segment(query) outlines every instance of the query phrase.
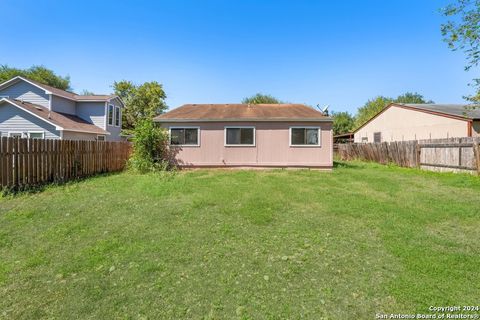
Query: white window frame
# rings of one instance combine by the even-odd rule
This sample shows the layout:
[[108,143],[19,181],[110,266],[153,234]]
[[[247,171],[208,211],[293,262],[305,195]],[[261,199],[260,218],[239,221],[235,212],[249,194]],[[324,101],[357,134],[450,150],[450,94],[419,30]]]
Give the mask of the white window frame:
[[[256,127],[254,126],[224,126],[224,147],[255,147],[256,145]],[[253,129],[253,144],[227,144],[227,129],[243,129],[241,128]]]
[[[115,120],[115,106],[112,104],[108,104],[107,109],[107,124],[110,126],[114,126]],[[110,116],[109,118],[110,112],[110,107],[112,107],[112,123],[110,123]]]
[[[98,141],[106,141],[106,136],[104,135],[97,135],[97,142]],[[103,137],[103,140],[99,140],[98,138],[101,137]]]
[[[293,126],[289,127],[289,147],[300,148],[316,148],[321,147],[321,127],[317,126]],[[317,129],[318,131],[318,143],[316,144],[292,144],[292,129]]]
[[[200,131],[201,131],[199,126],[171,126],[173,127],[169,127],[169,131],[168,142],[169,146],[176,147],[199,147],[201,142],[200,141],[201,137],[200,135]],[[174,129],[197,129],[197,144],[171,144],[171,130]]]
[[[114,126],[116,127],[120,127],[121,125],[121,108],[118,106],[114,106]],[[118,120],[117,118],[117,114],[116,112],[118,109]],[[118,121],[118,126],[117,123],[117,119]]]
[[27,137],[30,138],[31,138],[30,135],[32,133],[40,133],[42,134],[42,138],[39,139],[45,139],[45,132],[43,131],[28,131],[27,133]]
[[21,138],[25,138],[25,136],[24,132],[20,131],[8,131],[8,137],[12,137],[12,134],[20,134],[21,136]]

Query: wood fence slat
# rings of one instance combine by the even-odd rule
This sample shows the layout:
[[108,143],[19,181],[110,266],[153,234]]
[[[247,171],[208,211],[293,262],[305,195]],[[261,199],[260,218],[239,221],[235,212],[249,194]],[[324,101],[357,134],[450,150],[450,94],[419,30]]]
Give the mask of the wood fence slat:
[[480,139],[466,138],[457,138],[455,139],[445,139],[422,141],[401,141],[396,142],[340,144],[337,149],[339,155],[342,160],[346,160],[359,159],[367,161],[372,161],[385,164],[391,162],[404,167],[415,167],[424,169],[437,168],[444,170],[448,169],[456,171],[461,170],[466,170],[472,172],[477,172],[480,176]]
[[124,169],[131,150],[130,144],[126,142],[92,141],[54,140],[16,138],[10,137],[0,137],[0,187],[23,187],[32,186],[44,183],[65,181],[81,177],[90,176],[98,173],[119,171]]
[[1,186],[7,186],[7,172],[8,174],[7,165],[7,137],[1,137],[0,140],[0,170],[1,178],[0,180]]

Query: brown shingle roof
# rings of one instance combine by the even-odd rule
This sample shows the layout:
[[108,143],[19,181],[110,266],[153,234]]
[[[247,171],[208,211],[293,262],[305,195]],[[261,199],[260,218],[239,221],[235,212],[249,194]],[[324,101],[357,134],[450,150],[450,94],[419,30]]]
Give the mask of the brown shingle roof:
[[62,113],[51,111],[47,108],[42,106],[30,103],[20,101],[12,99],[4,98],[0,102],[5,100],[37,116],[42,119],[55,125],[62,128],[67,131],[75,131],[93,133],[97,134],[108,135],[109,133],[101,128],[90,123],[74,115]]
[[154,118],[155,121],[160,122],[205,121],[299,121],[331,121],[331,119],[320,112],[310,107],[300,104],[206,104],[186,104]]

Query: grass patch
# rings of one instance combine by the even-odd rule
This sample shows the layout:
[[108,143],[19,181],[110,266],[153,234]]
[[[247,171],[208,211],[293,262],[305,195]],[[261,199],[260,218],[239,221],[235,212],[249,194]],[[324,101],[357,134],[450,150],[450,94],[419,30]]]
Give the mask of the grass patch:
[[93,178],[76,183],[47,188],[39,193],[0,198],[0,318],[118,318],[200,318],[207,319],[310,318],[314,319],[373,318],[376,312],[426,312],[429,305],[477,304],[480,290],[476,284],[480,262],[480,178],[463,175],[441,174],[357,162],[337,163],[333,173],[304,170],[240,171],[206,170],[186,171],[164,176],[126,173]]

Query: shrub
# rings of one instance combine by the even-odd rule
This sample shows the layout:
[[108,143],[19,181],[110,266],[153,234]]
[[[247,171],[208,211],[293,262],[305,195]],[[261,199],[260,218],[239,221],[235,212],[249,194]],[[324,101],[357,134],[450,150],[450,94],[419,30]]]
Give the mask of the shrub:
[[172,168],[174,165],[170,160],[168,148],[167,144],[168,140],[168,134],[165,129],[158,127],[152,120],[148,119],[139,122],[136,126],[133,132],[133,153],[129,160],[129,168],[142,173],[164,171]]

